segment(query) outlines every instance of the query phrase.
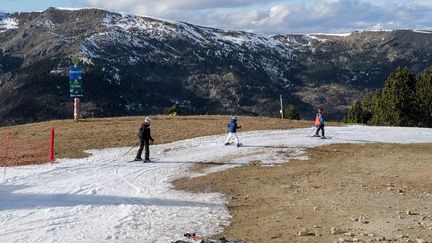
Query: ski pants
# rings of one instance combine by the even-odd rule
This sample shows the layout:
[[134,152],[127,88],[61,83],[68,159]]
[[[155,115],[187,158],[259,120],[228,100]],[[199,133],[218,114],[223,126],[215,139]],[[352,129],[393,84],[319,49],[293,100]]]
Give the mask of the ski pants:
[[317,129],[315,135],[319,135],[319,131],[321,130],[321,136],[324,137],[325,135],[324,124],[321,125],[317,126],[316,125]]
[[239,144],[239,140],[237,135],[235,134],[237,133],[233,133],[229,132],[227,137],[225,143],[229,143],[232,138],[234,138],[236,144]]
[[145,160],[149,160],[149,140],[140,140],[140,146],[137,153],[136,158],[137,159],[141,159],[142,152],[145,147]]

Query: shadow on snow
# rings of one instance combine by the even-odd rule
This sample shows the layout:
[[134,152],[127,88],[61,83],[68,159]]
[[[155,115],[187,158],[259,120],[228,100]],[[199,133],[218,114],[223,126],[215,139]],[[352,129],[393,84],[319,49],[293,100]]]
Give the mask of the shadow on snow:
[[27,188],[27,186],[19,185],[0,185],[0,211],[9,210],[56,207],[70,207],[84,205],[103,206],[112,205],[116,206],[121,205],[155,206],[176,207],[223,207],[223,205],[211,203],[207,203],[173,199],[150,198],[128,197],[105,195],[64,194],[66,193],[55,194],[31,193],[15,193],[15,191]]

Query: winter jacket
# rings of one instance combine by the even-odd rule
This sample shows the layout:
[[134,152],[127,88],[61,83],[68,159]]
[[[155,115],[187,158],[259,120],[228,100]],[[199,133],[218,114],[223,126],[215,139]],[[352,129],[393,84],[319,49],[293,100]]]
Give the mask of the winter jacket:
[[315,124],[317,126],[324,125],[325,123],[324,118],[322,114],[323,113],[318,112],[316,115]]
[[232,133],[236,133],[236,129],[239,128],[239,127],[236,120],[230,120],[232,121],[228,124],[227,128],[228,126],[228,132]]
[[153,138],[151,136],[150,125],[147,123],[143,123],[140,128],[138,134],[138,136],[140,139],[141,140],[147,141],[152,140],[153,142]]

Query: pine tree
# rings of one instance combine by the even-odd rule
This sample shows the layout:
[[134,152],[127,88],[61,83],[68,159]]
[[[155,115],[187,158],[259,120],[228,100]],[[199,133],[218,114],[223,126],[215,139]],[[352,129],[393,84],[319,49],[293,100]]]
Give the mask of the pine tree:
[[415,113],[412,108],[415,104],[414,96],[415,92],[416,80],[414,76],[410,74],[407,68],[398,68],[394,73],[390,74],[387,80],[381,97],[377,100],[378,104],[376,108],[375,120],[380,125],[405,126],[409,126],[416,125],[415,117]]
[[364,96],[362,104],[363,106],[363,123],[368,124],[372,117],[373,103],[373,96],[371,92],[367,91],[366,91]]
[[364,111],[362,103],[359,101],[355,101],[357,102],[354,102],[351,108],[348,113],[346,121],[348,123],[364,123]]
[[423,72],[416,86],[416,99],[417,115],[418,125],[421,126],[432,127],[432,66]]
[[375,95],[375,97],[376,98],[372,99],[371,106],[371,112],[372,116],[369,122],[367,123],[370,125],[379,125],[383,123],[380,118],[384,116],[381,115],[382,110],[383,112],[382,103],[382,90],[378,90]]
[[175,116],[176,115],[180,115],[181,113],[180,107],[179,109],[177,105],[178,104],[173,104],[172,106],[165,109],[164,108],[164,113],[167,115]]
[[297,112],[294,107],[295,106],[289,105],[286,109],[285,107],[284,113],[284,117],[285,119],[294,120],[299,120],[300,118]]

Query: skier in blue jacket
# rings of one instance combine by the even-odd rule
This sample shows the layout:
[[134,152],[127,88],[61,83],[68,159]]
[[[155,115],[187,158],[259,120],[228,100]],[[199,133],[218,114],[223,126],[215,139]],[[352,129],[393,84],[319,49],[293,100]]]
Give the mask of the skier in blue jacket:
[[228,127],[228,135],[225,142],[225,145],[229,145],[232,138],[234,138],[235,142],[238,148],[240,145],[239,140],[237,135],[236,134],[237,129],[240,128],[241,128],[241,126],[237,124],[237,117],[233,116],[227,127]]

